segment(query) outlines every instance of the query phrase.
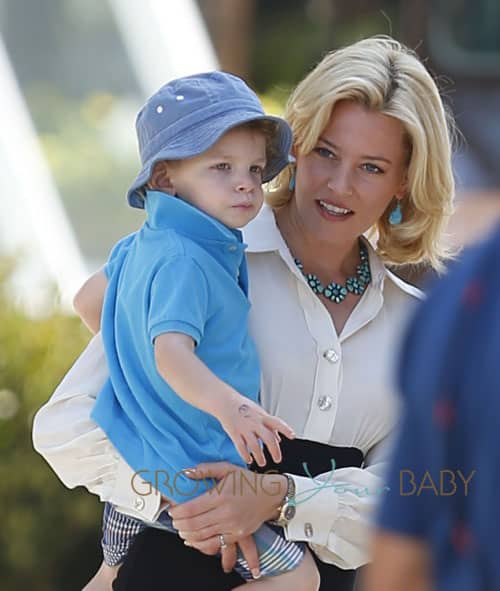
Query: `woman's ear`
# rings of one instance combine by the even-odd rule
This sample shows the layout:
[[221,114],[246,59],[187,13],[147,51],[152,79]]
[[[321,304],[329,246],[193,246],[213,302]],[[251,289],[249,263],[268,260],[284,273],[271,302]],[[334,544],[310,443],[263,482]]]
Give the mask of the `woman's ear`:
[[408,197],[407,196],[409,192],[409,181],[408,177],[407,172],[406,172],[398,190],[395,195],[396,198],[400,201],[406,197]]
[[166,161],[160,161],[155,164],[150,178],[149,185],[153,190],[159,190],[167,192],[172,193],[173,187],[172,181],[169,174],[169,163]]

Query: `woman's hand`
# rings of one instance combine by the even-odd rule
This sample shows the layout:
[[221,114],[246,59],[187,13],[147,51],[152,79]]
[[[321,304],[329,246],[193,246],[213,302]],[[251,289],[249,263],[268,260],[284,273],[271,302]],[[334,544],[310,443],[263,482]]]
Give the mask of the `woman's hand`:
[[277,517],[277,510],[286,494],[287,480],[285,476],[274,474],[258,474],[226,462],[200,464],[195,469],[186,472],[189,477],[196,479],[212,478],[218,481],[213,488],[195,499],[172,507],[169,512],[180,535],[186,543],[206,554],[216,554],[220,549],[220,534],[223,534],[224,540],[228,547],[222,552],[223,569],[231,570],[236,556],[234,543],[238,543],[249,564],[255,563],[256,550],[251,535],[266,521]]

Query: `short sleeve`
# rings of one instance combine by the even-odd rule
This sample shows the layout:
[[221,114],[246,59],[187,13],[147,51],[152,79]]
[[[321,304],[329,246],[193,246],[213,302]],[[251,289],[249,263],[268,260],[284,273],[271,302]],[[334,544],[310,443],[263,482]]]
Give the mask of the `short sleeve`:
[[114,245],[106,262],[103,267],[103,270],[108,280],[110,279],[112,275],[114,270],[115,264],[119,259],[121,254],[128,248],[133,241],[136,235],[136,232],[128,235],[121,239]]
[[192,337],[197,346],[202,339],[208,314],[209,296],[208,282],[204,272],[193,258],[185,256],[178,256],[162,265],[155,275],[151,284],[150,303],[148,318],[148,331],[151,342],[162,333],[177,332],[182,333]]

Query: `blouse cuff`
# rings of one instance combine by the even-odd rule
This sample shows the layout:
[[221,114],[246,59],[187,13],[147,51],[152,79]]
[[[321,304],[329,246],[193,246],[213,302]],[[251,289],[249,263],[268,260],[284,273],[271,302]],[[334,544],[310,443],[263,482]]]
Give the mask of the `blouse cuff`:
[[[338,499],[336,495],[329,494],[328,484],[308,477],[290,475],[294,480],[296,489],[295,500],[296,512],[293,518],[285,529],[285,536],[287,540],[310,542],[322,546],[327,546],[332,524],[336,518],[338,510]],[[324,519],[327,514],[329,519]]]
[[157,490],[149,483],[145,481],[117,454],[115,458],[117,462],[116,471],[116,476],[110,492],[110,501],[116,506],[117,510],[140,520],[148,522],[153,522],[157,520],[160,514],[169,504],[161,500],[161,496]]
[[292,475],[296,485],[296,513],[285,530],[287,540],[308,542],[311,548],[323,562],[331,563],[343,569],[356,569],[369,561],[373,518],[381,493],[385,491],[382,481],[370,468],[365,469],[355,468],[344,468],[318,475],[314,479]]

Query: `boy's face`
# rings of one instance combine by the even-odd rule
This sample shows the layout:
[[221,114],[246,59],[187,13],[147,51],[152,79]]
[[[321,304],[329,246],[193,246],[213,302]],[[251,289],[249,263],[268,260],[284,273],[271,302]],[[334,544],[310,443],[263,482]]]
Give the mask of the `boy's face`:
[[191,158],[177,161],[170,161],[166,163],[169,186],[158,187],[175,194],[231,228],[243,227],[257,215],[263,203],[262,174],[266,164],[266,141],[262,132],[245,128],[235,128],[224,134],[210,149],[199,155]]

